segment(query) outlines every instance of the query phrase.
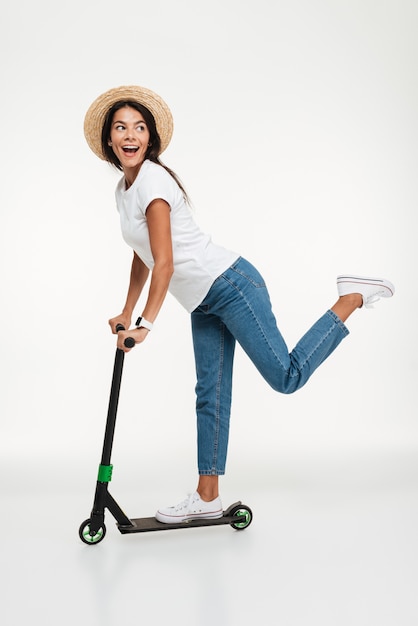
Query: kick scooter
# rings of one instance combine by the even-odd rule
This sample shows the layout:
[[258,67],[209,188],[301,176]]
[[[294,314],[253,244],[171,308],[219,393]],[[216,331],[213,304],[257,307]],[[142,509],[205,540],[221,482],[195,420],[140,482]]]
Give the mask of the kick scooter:
[[[113,468],[111,461],[111,454],[113,443],[125,352],[117,347],[115,358],[102,455],[99,469],[93,507],[89,518],[82,523],[79,529],[79,536],[82,542],[89,545],[95,545],[102,541],[106,534],[106,527],[104,522],[105,508],[115,517],[117,529],[123,534],[212,526],[228,525],[237,530],[242,530],[248,527],[252,520],[252,510],[239,501],[229,506],[223,513],[222,517],[215,519],[193,519],[172,524],[162,523],[151,517],[129,519],[109,492],[108,485],[111,480]],[[131,348],[135,346],[135,340],[131,337],[127,337],[124,342],[127,347]],[[123,325],[118,325],[116,331],[124,330]]]

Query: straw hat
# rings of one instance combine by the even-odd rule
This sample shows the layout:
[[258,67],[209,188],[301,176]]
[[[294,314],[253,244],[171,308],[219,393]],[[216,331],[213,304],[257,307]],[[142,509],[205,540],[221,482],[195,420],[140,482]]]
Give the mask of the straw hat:
[[102,150],[101,138],[102,130],[107,112],[116,102],[123,100],[132,100],[145,106],[153,115],[156,123],[157,130],[161,140],[161,153],[166,149],[171,139],[173,131],[173,120],[171,112],[167,105],[162,98],[152,91],[146,88],[138,86],[123,86],[111,89],[99,96],[91,105],[86,114],[84,122],[84,132],[88,145],[97,156],[103,160],[106,160]]

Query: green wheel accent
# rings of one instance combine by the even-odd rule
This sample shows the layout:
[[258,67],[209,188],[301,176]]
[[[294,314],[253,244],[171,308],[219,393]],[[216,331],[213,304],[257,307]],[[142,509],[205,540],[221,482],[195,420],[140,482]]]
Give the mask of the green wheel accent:
[[106,528],[104,524],[97,530],[95,534],[91,535],[90,526],[91,520],[89,519],[81,524],[79,531],[79,536],[82,542],[89,545],[93,545],[98,543],[103,540],[106,534]]
[[234,529],[238,530],[242,530],[248,527],[252,521],[252,513],[250,508],[244,506],[240,506],[231,512],[232,515],[238,517],[242,517],[242,521],[237,522],[232,522],[231,525]]
[[111,481],[113,469],[113,465],[100,465],[99,468],[98,477],[98,481],[102,483],[107,483]]

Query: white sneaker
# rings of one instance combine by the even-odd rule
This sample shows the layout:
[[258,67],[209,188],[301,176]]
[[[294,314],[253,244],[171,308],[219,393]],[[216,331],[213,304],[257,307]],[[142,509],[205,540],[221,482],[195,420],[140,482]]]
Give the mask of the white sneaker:
[[205,518],[210,519],[222,518],[223,512],[221,500],[219,497],[209,502],[203,501],[196,491],[182,502],[175,506],[163,508],[158,510],[155,517],[158,521],[165,523],[177,523],[189,520]]
[[363,305],[367,308],[373,308],[372,304],[377,301],[382,297],[392,297],[396,291],[394,287],[387,279],[381,279],[351,275],[342,275],[337,277],[337,286],[339,296],[342,296],[354,293],[360,293],[363,298]]

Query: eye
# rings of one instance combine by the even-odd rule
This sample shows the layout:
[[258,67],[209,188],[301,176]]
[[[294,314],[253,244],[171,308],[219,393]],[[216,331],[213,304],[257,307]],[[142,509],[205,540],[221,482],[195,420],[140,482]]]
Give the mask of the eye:
[[137,130],[141,132],[145,131],[145,127],[146,128],[143,124],[139,124],[137,127]]
[[119,124],[115,126],[115,129],[118,130],[124,130],[125,127],[121,124]]

